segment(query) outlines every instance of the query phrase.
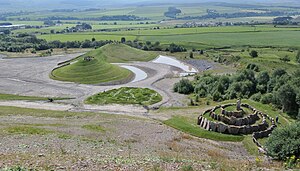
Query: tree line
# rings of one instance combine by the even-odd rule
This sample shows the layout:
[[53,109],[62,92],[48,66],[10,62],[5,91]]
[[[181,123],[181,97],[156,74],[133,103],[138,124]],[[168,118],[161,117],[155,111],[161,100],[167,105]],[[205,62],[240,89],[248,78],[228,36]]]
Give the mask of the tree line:
[[220,101],[241,98],[251,99],[265,104],[270,104],[282,110],[295,118],[300,118],[300,69],[291,74],[282,69],[277,69],[272,73],[270,74],[266,71],[257,72],[252,69],[255,64],[253,64],[247,69],[242,70],[234,75],[214,75],[206,74],[202,76],[196,76],[194,81],[182,80],[174,85],[174,91],[184,94],[194,93],[199,98],[210,98],[215,101]]

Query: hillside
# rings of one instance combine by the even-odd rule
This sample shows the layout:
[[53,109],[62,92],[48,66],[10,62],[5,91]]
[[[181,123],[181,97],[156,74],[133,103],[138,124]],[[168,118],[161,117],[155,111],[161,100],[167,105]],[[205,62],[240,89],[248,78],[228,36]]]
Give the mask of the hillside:
[[129,70],[120,67],[109,63],[124,63],[132,61],[148,61],[154,59],[157,55],[156,53],[152,52],[143,51],[138,49],[133,48],[123,44],[109,44],[95,50],[91,51],[79,58],[73,60],[70,64],[60,68],[54,70],[50,77],[56,80],[73,82],[85,84],[98,84],[111,82],[122,83],[127,81],[131,79],[133,75]]
[[123,44],[110,44],[100,48],[100,49],[102,52],[103,57],[105,58],[107,62],[114,63],[124,63],[132,61],[149,61],[157,57],[158,55],[157,53],[153,52],[149,52],[133,48]]
[[[123,82],[132,78],[133,74],[131,71],[109,63],[105,61],[105,58],[102,53],[102,49],[99,48],[84,55],[78,59],[67,65],[57,69],[53,70],[50,77],[56,80],[72,82],[86,84],[98,84],[112,82]],[[88,57],[90,59],[84,59]]]

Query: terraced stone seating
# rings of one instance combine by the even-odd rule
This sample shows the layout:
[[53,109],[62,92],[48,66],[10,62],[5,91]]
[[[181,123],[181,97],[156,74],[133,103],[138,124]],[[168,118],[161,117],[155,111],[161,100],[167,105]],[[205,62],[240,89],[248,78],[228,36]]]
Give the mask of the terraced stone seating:
[[[211,131],[218,132],[223,134],[242,135],[252,134],[253,138],[253,142],[259,147],[261,151],[266,152],[263,148],[259,143],[257,139],[262,138],[268,137],[276,127],[275,120],[267,115],[257,110],[253,107],[247,104],[227,104],[225,105],[217,106],[202,113],[198,118],[198,125],[204,129]],[[238,111],[229,111],[225,109],[229,108],[233,106],[237,106],[237,109],[241,109]]]

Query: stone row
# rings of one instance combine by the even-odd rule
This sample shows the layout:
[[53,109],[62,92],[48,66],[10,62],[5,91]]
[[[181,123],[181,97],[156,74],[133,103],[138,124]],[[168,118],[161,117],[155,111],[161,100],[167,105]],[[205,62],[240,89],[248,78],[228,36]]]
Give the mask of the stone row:
[[249,115],[248,116],[243,118],[239,118],[233,117],[233,116],[229,118],[229,117],[223,115],[219,115],[214,112],[211,112],[210,115],[211,118],[215,120],[220,121],[226,124],[230,125],[239,126],[248,125],[252,125],[256,123],[259,119],[258,113],[253,114]]
[[251,126],[252,125],[237,126],[227,125],[223,123],[216,122],[210,121],[206,118],[202,116],[199,116],[198,119],[198,125],[203,128],[207,130],[208,130],[225,134],[231,134],[235,135],[244,134],[251,134],[255,132],[262,131],[266,130],[269,126],[267,122],[265,121],[257,125]]

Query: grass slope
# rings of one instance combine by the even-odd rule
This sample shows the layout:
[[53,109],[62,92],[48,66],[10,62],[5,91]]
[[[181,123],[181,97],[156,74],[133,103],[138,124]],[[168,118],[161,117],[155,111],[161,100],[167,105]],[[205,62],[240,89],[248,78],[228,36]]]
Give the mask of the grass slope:
[[[53,79],[62,81],[66,81],[85,84],[97,84],[111,82],[124,82],[132,78],[133,74],[132,72],[126,69],[120,67],[116,65],[110,64],[111,62],[118,63],[122,63],[130,61],[148,61],[155,58],[157,56],[156,53],[144,51],[132,48],[126,45],[120,44],[110,44],[89,52],[81,57],[73,60],[70,65],[65,66],[54,70],[50,76]],[[85,61],[83,57],[88,57],[86,56],[93,57],[93,60],[89,61]]]
[[[48,98],[47,97],[43,97],[29,96],[22,96],[10,94],[0,94],[0,100],[31,100],[35,101],[44,100],[48,100]],[[51,98],[54,100],[60,100],[69,99],[71,98]]]
[[[89,52],[81,57],[76,59],[71,64],[54,70],[50,77],[55,80],[66,81],[85,84],[97,84],[116,81],[123,81],[132,77],[132,72],[128,70],[115,65],[109,64],[111,63],[106,62],[106,58],[103,54],[102,47],[93,51]],[[83,59],[88,56],[93,57],[93,58],[90,62]]]
[[102,54],[105,58],[107,62],[114,63],[125,63],[131,61],[149,61],[157,57],[158,54],[154,52],[149,52],[133,48],[123,44],[111,44],[101,47],[102,53]]
[[148,89],[149,88],[136,88],[125,87],[118,89],[114,89],[106,92],[100,93],[90,97],[86,100],[86,103],[91,104],[107,104],[111,103],[120,104],[134,104],[151,105],[160,102],[162,99],[161,95],[156,92],[156,91]]

